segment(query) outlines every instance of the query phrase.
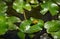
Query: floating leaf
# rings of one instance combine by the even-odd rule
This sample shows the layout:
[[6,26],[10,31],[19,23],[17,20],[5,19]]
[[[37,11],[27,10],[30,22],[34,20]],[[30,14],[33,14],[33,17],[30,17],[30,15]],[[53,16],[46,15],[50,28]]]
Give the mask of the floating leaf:
[[19,27],[14,24],[10,22],[7,22],[8,26],[8,30],[14,30],[19,29],[17,28]]
[[52,16],[56,15],[58,13],[58,9],[59,9],[58,5],[52,2],[52,1],[48,1],[46,2],[41,4],[42,10],[39,12],[44,15],[44,13],[45,15],[48,10],[49,10]]
[[25,34],[22,32],[18,32],[18,36],[22,39],[25,39]]
[[30,25],[34,22],[33,21],[37,20],[35,19],[34,18],[32,19],[23,21],[20,26],[20,30],[25,33],[31,33],[38,32],[40,29],[41,31],[44,24],[45,23],[41,20],[38,20],[38,22],[36,23],[33,24],[35,25]]
[[20,19],[18,17],[10,16],[12,17],[8,17],[8,22],[15,23],[16,22],[20,22]]
[[26,4],[25,4],[24,8],[29,11],[31,11],[31,7],[29,3],[28,3]]
[[49,5],[49,10],[52,16],[56,15],[58,12],[58,11],[59,8],[57,4],[50,2]]
[[15,0],[15,2],[13,4],[13,8],[18,12],[19,12],[23,13],[25,8],[27,10],[30,11],[31,9],[31,7],[29,3],[26,3],[22,0]]
[[42,10],[39,12],[44,15],[45,13],[46,15],[46,11],[47,12],[49,8],[48,7],[48,2],[44,3],[41,4]]
[[2,13],[6,12],[7,7],[5,2],[1,1],[0,4],[0,13]]
[[44,26],[47,30],[48,33],[54,32],[59,30],[60,28],[60,21],[53,20],[55,21],[50,21],[46,22]]
[[33,25],[33,27],[32,25],[28,31],[27,29],[27,33],[32,33],[37,32],[43,29],[40,27],[38,26],[40,25]]
[[6,19],[5,16],[0,16],[0,35],[5,34],[6,30],[7,32],[8,26],[6,23]]
[[18,29],[18,26],[17,26],[13,23],[20,22],[20,19],[16,17],[12,16],[7,18],[7,23],[9,27],[7,28],[10,30]]
[[20,26],[20,30],[23,32],[26,32],[30,27],[31,21],[27,20],[26,20],[22,22]]
[[32,7],[34,8],[38,6],[39,5],[37,0],[30,0],[31,6]]
[[56,2],[59,6],[60,4],[60,0],[54,0],[54,2]]

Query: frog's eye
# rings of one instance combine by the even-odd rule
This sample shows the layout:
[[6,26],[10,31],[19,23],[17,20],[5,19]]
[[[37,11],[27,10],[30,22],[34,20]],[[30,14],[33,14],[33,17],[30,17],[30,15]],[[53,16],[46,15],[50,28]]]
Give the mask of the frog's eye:
[[38,20],[33,20],[31,24],[29,25],[32,26],[38,23]]
[[38,20],[33,20],[32,22],[33,24],[37,24],[38,22]]

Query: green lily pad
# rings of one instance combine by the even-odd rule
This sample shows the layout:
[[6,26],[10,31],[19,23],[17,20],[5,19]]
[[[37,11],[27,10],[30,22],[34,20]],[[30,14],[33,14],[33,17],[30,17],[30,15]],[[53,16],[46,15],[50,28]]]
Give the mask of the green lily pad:
[[17,12],[22,13],[24,12],[24,8],[25,9],[29,11],[31,10],[31,8],[30,4],[25,2],[22,0],[15,0],[14,4],[13,2],[13,7]]
[[56,32],[52,32],[50,33],[54,39],[60,39],[60,30]]
[[5,34],[6,30],[7,32],[8,26],[6,23],[6,19],[5,16],[0,16],[0,35]]
[[60,28],[60,22],[55,20],[54,21],[50,21],[46,22],[44,26],[47,30],[48,33],[55,32],[59,30]]
[[[31,23],[33,23],[32,19],[28,20],[26,20],[22,22],[20,26],[20,30],[25,33],[32,33],[37,32],[41,30],[42,30],[42,28],[44,24],[45,23],[41,20],[38,20],[37,24],[31,25]],[[35,19],[34,18],[34,20],[35,20]]]
[[59,9],[58,5],[52,2],[50,2],[48,6],[49,6],[49,10],[52,16],[56,15],[58,12],[59,14],[58,9]]
[[44,3],[41,4],[42,10],[39,12],[44,15],[45,14],[46,14],[49,9],[48,6],[48,2]]
[[58,5],[51,1],[46,1],[45,3],[41,3],[42,10],[39,12],[44,15],[44,13],[45,15],[47,11],[49,11],[53,17],[55,15],[60,12],[58,12],[59,8]]
[[31,7],[29,3],[28,4],[27,2],[23,8],[29,11],[31,11]]
[[2,13],[6,12],[7,7],[5,2],[1,1],[0,2],[0,13]]
[[18,28],[19,27],[14,24],[10,22],[7,22],[8,26],[8,30],[17,30]]
[[25,34],[22,32],[18,32],[18,36],[22,39],[25,39]]
[[29,2],[33,5],[30,6],[34,8],[37,7],[39,5],[37,0],[30,0]]
[[20,22],[20,19],[16,17],[12,16],[10,17],[7,18],[8,29],[10,30],[14,30],[18,29],[18,26],[13,23]]
[[31,28],[26,31],[28,33],[32,33],[37,32],[43,29],[38,25],[34,25],[30,27]]
[[59,6],[60,4],[60,0],[54,0],[54,2],[56,2]]
[[20,26],[20,30],[23,32],[26,32],[30,27],[31,21],[27,20],[26,20],[22,22]]
[[20,19],[18,17],[10,16],[12,17],[8,17],[8,22],[15,23],[16,22],[20,22]]

